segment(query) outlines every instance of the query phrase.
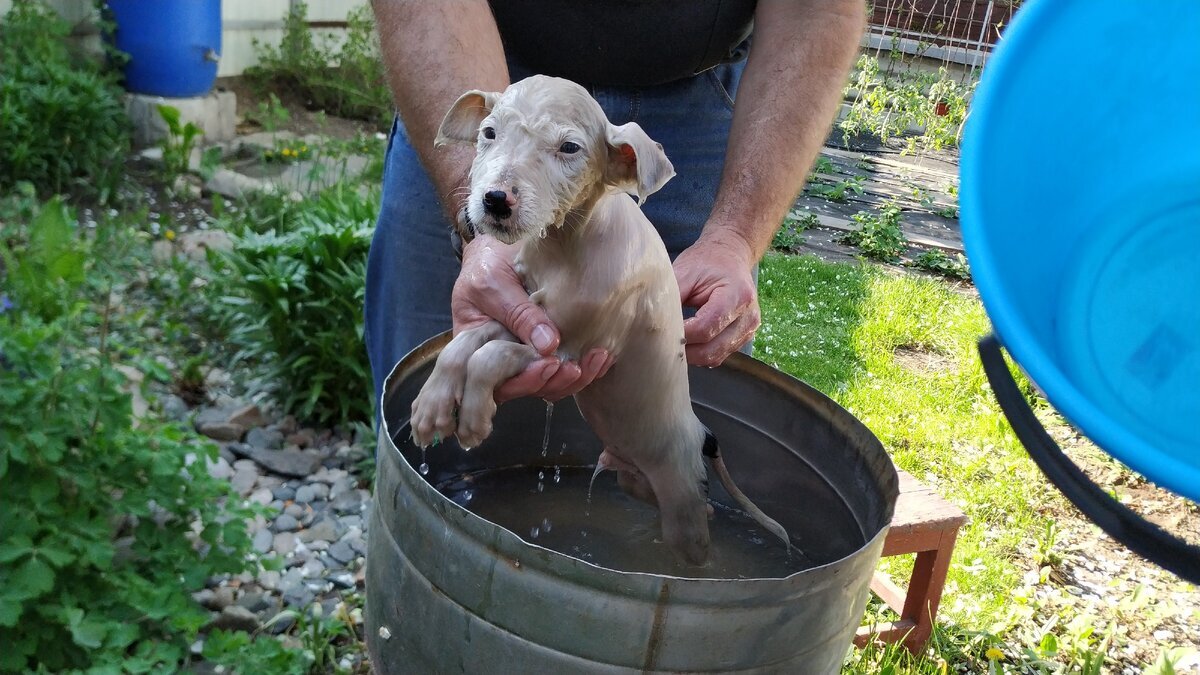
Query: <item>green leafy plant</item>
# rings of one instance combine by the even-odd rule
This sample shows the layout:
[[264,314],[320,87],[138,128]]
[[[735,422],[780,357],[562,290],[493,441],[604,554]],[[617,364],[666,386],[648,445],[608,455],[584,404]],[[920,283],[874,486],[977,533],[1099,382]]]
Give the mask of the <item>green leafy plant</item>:
[[860,248],[867,257],[887,262],[895,262],[906,248],[906,240],[900,227],[901,210],[898,205],[888,202],[876,213],[861,211],[851,217],[860,226],[857,230],[847,233],[840,241]]
[[362,343],[362,306],[366,257],[374,225],[377,196],[360,196],[354,187],[340,184],[305,202],[290,204],[269,199],[264,203],[280,205],[281,210],[263,221],[263,205],[243,211],[243,220],[230,228],[237,234],[232,252],[212,258],[219,276],[219,319],[235,349],[235,360],[256,366],[268,380],[277,384],[276,395],[285,408],[300,417],[322,423],[368,421],[371,414],[369,371]]
[[130,143],[130,126],[114,78],[94,62],[74,58],[65,45],[70,28],[49,8],[33,0],[16,0],[0,24],[0,138],[0,190],[8,189],[21,180],[34,184],[42,195],[70,192],[96,196],[102,201],[109,199],[123,179],[124,162]]
[[851,176],[833,183],[816,182],[810,185],[808,191],[812,194],[833,202],[843,203],[847,201],[847,192],[852,192],[857,195],[862,195],[864,191],[863,183],[864,179],[860,176]]
[[0,670],[64,671],[93,669],[136,673],[176,668],[208,616],[189,596],[214,575],[245,571],[250,544],[245,524],[254,512],[239,505],[227,482],[210,478],[204,464],[217,458],[217,448],[187,431],[143,417],[135,426],[125,377],[113,366],[121,318],[106,288],[100,303],[88,302],[96,258],[76,232],[60,202],[51,201],[27,225],[6,223],[3,243],[5,301],[0,302],[0,492],[5,498],[0,514]]
[[268,100],[259,102],[254,110],[247,114],[247,118],[261,126],[265,132],[274,132],[287,124],[291,117],[290,112],[281,102],[277,95],[273,92],[268,92]]
[[945,276],[965,280],[971,280],[971,275],[967,259],[960,253],[952,256],[938,249],[931,249],[923,252],[914,259],[912,263],[914,267]]
[[799,249],[805,241],[802,232],[818,225],[819,221],[816,215],[808,211],[801,212],[797,211],[791,211],[785,217],[781,226],[774,236],[772,243],[774,249],[787,252]]
[[207,634],[202,651],[202,656],[213,664],[232,669],[231,672],[254,673],[270,673],[274,675],[302,675],[309,672],[313,664],[312,656],[302,650],[289,648],[277,639],[265,636],[254,638],[245,633],[214,630]]
[[331,36],[317,37],[308,25],[306,3],[294,3],[285,20],[283,39],[278,47],[255,43],[259,64],[246,71],[246,76],[263,87],[285,87],[305,99],[311,107],[342,117],[362,119],[378,123],[380,129],[386,129],[392,118],[391,96],[386,84],[371,12],[368,7],[357,8],[347,16],[347,27],[340,41]]
[[168,180],[172,180],[176,177],[187,173],[189,169],[190,157],[197,138],[204,133],[197,125],[192,122],[182,123],[179,109],[170,106],[161,104],[156,107],[167,128],[167,135],[161,140],[159,145],[162,151],[162,158],[163,168]]
[[268,162],[293,163],[309,159],[314,155],[306,141],[299,139],[278,139],[275,143],[273,148],[264,150],[263,155],[264,160]]

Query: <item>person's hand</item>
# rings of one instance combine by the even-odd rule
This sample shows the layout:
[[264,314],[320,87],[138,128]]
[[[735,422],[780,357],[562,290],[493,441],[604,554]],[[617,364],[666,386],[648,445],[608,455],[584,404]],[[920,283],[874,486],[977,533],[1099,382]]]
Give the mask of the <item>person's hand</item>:
[[676,258],[674,269],[680,288],[682,304],[686,307],[698,308],[696,314],[684,322],[684,336],[687,362],[693,365],[718,367],[730,355],[752,340],[761,320],[756,287],[752,272],[755,259],[748,245],[734,237],[722,240],[702,238]]
[[494,395],[499,402],[527,396],[534,396],[553,401],[572,395],[606,373],[612,364],[612,358],[605,349],[592,349],[577,363],[554,356],[560,341],[560,335],[542,307],[532,302],[513,266],[518,246],[505,244],[485,235],[477,238],[464,247],[462,269],[454,286],[451,305],[454,334],[496,319],[524,343],[532,346],[543,356],[530,364],[524,371],[497,387]]

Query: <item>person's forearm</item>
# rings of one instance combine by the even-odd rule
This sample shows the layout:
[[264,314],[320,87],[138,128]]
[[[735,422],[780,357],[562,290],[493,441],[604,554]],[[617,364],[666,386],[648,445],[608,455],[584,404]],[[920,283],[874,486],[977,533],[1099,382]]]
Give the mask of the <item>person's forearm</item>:
[[740,82],[723,175],[713,211],[701,237],[730,244],[744,244],[751,263],[757,262],[768,249],[773,236],[806,180],[807,174],[828,133],[865,26],[865,9],[863,0],[760,0],[756,11],[754,36],[749,59]]
[[430,176],[449,215],[456,214],[466,196],[467,176],[474,153],[473,147],[457,144],[434,149],[434,140],[443,117],[460,95],[468,90],[501,91],[509,84],[509,76],[497,27],[486,0],[372,0],[390,87],[410,140]]

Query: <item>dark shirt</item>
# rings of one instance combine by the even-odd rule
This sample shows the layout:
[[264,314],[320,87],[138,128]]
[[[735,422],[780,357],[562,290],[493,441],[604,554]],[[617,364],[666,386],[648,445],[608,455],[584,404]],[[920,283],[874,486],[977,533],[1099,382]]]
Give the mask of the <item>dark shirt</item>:
[[756,0],[489,0],[508,56],[534,72],[571,79],[586,85],[650,86],[677,80],[745,56],[744,43],[751,33]]

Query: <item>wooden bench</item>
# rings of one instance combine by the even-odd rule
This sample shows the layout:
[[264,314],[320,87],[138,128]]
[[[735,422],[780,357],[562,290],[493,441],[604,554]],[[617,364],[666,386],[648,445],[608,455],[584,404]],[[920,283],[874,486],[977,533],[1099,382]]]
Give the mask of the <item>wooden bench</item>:
[[870,587],[901,618],[894,622],[859,628],[855,637],[855,645],[862,648],[872,640],[893,643],[902,641],[905,647],[914,653],[921,652],[931,635],[958,531],[967,519],[962,511],[905,472],[899,471],[899,493],[890,529],[883,546],[883,557],[915,553],[916,557],[907,590],[901,588],[884,573],[876,571]]

